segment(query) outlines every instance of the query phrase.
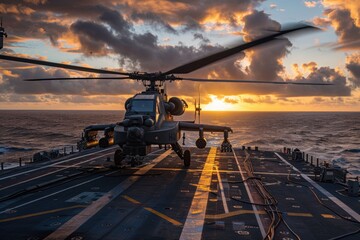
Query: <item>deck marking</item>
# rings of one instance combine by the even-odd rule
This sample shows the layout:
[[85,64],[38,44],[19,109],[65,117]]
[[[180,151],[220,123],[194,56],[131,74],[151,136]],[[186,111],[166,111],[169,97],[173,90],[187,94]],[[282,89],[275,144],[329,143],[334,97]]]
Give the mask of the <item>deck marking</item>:
[[[209,193],[212,175],[216,153],[217,147],[211,147],[210,151],[207,157],[203,170],[205,170],[201,174],[198,184],[198,186],[195,193],[183,228],[181,234],[180,239],[183,240],[188,239],[192,240],[201,239],[205,217]],[[207,191],[202,190],[206,189]]]
[[[252,204],[252,206],[257,222],[259,226],[262,237],[265,238],[266,234],[265,230],[259,215],[257,212],[259,211],[256,206]],[[243,181],[244,180],[245,180],[244,174],[238,159],[235,153],[235,151],[233,151],[233,154],[234,156],[239,170]],[[254,201],[248,186],[247,181],[244,181],[244,185],[247,192],[247,194],[250,200],[250,202],[254,202]]]
[[223,205],[225,213],[229,213],[229,211],[225,195],[224,190],[223,183],[222,185],[222,180],[220,175],[219,170],[217,166],[215,166],[216,171],[218,179],[220,191]]
[[[238,210],[227,213],[217,214],[212,214],[206,215],[206,219],[218,220],[221,219],[237,216],[245,214],[256,214],[263,215],[268,214],[263,210],[259,210],[255,211],[251,210]],[[287,216],[298,217],[312,217],[314,216],[310,213],[291,212],[284,212]]]
[[[104,177],[105,176],[100,176],[95,178],[94,178],[72,186],[61,190],[47,195],[30,201],[13,207],[6,209],[5,210],[0,212],[0,216],[2,214],[18,208],[25,206],[30,204],[41,200],[55,195],[76,187],[86,184],[90,182],[92,182]],[[114,172],[116,172],[115,170]]]
[[331,219],[335,219],[335,216],[331,214],[322,214],[320,215],[324,218]]
[[144,207],[144,209],[164,219],[176,226],[180,226],[184,225],[182,223],[175,220],[169,217],[164,214],[153,209],[152,208]]
[[283,162],[292,167],[293,170],[297,172],[307,181],[314,187],[328,198],[331,200],[346,212],[356,220],[360,222],[360,215],[344,203],[329,192],[315,182],[306,175],[304,174],[300,171],[294,166],[287,161],[279,154],[275,152],[274,152]]
[[[139,179],[142,177],[140,176],[131,176],[126,179],[116,186],[102,197],[95,201],[82,211],[78,214],[73,217],[44,239],[65,239],[78,229],[82,225],[99,211],[110,202],[117,197],[127,189]],[[156,158],[149,164],[138,170],[134,174],[140,175],[144,174],[150,170],[158,163],[168,156],[172,152],[171,148]]]
[[[20,182],[18,182],[15,184],[4,187],[0,189],[0,191],[12,187],[19,185],[23,183],[24,183],[40,178],[46,176],[62,171],[67,168],[61,168],[61,169],[56,170],[51,172],[40,175],[37,176]],[[107,153],[93,158],[88,159],[88,160],[77,163],[69,166],[68,168],[76,166],[87,162],[92,161],[99,158],[103,157],[110,154],[111,153]]]
[[[176,226],[182,226],[183,224],[176,220],[171,218],[168,216],[151,208],[147,207],[144,207],[142,208],[160,217]],[[127,200],[135,204],[139,205],[142,203],[138,201],[137,200],[126,195],[123,195],[122,197]]]
[[135,204],[140,204],[142,203],[126,195],[123,195],[122,197],[127,200]]
[[88,205],[76,205],[74,206],[61,208],[45,211],[29,214],[24,215],[10,218],[2,219],[1,218],[0,223],[5,222],[6,222],[23,219],[33,217],[44,215],[52,213],[54,213],[71,209],[78,208],[84,208]]
[[[2,180],[14,177],[28,173],[36,171],[50,167],[62,164],[66,162],[67,162],[81,158],[93,155],[99,153],[109,150],[111,150],[116,147],[112,147],[110,148],[109,148],[95,152],[84,155],[83,155],[76,157],[61,161],[61,160],[55,163],[41,167],[26,171],[0,178],[0,180]],[[110,154],[109,152],[108,154]]]
[[[18,182],[15,184],[4,187],[0,189],[0,191],[12,187],[19,185],[26,182],[40,178],[46,176],[56,173],[65,169],[79,165],[105,156],[110,154],[112,153],[107,153],[102,155],[101,155],[75,164],[71,165],[67,165],[67,167],[64,167],[61,169],[56,170],[49,173],[48,173],[31,178],[20,182]],[[159,150],[154,151],[147,155],[152,155],[157,152],[161,151],[163,149],[159,149]],[[50,167],[55,164],[60,164],[60,161],[59,163],[55,163],[51,165],[46,166],[49,167]],[[104,150],[100,150],[102,151],[95,152],[98,153],[104,151]],[[110,148],[106,149],[106,150],[110,150],[108,149]],[[82,156],[86,156],[88,155],[84,155]],[[76,158],[72,159],[73,160]],[[26,173],[28,172],[23,172]],[[67,159],[66,161],[68,161]],[[63,163],[62,161],[61,163]],[[57,165],[56,167],[58,167]]]

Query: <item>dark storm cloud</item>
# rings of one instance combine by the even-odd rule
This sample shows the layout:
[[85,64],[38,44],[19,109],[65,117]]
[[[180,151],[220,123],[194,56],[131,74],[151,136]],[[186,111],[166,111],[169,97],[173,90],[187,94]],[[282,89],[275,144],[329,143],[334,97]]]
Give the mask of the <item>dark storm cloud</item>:
[[[22,79],[37,78],[73,77],[79,77],[78,73],[75,73],[67,70],[52,68],[46,69],[45,67],[38,67],[23,69],[19,68],[7,70],[6,74],[2,73],[2,79],[0,79],[0,94],[53,94],[58,95],[67,94],[88,96],[95,95],[104,95],[135,94],[143,89],[141,84],[131,80],[91,80],[57,81],[27,82]],[[11,64],[13,68],[18,67],[25,67],[29,65],[21,64]],[[83,77],[87,75],[79,75]]]
[[349,71],[351,73],[352,77],[349,78],[349,79],[354,88],[355,87],[359,88],[360,86],[360,54],[355,54],[347,57],[347,62],[346,67]]
[[[130,70],[153,71],[165,71],[203,56],[223,50],[225,46],[213,45],[208,41],[203,30],[205,21],[215,21],[220,25],[224,23],[242,31],[245,35],[245,41],[270,33],[265,30],[279,30],[280,24],[272,19],[265,12],[253,10],[263,0],[253,1],[248,0],[242,1],[235,0],[221,1],[161,1],[161,5],[155,1],[118,1],[104,0],[100,2],[95,0],[81,1],[66,0],[30,1],[4,0],[0,5],[1,9],[7,10],[5,19],[7,32],[20,37],[17,41],[24,39],[49,39],[54,46],[58,46],[61,39],[76,41],[80,46],[78,52],[88,56],[105,56],[111,53],[118,57],[120,66]],[[142,90],[141,84],[131,81],[99,81],[47,82],[23,82],[19,80],[26,78],[61,77],[75,76],[70,72],[65,70],[47,69],[39,67],[29,70],[16,69],[11,71],[12,75],[4,75],[0,87],[0,92],[19,94],[68,94],[89,96],[93,94],[131,94]],[[190,77],[209,78],[266,80],[264,81],[284,80],[279,76],[284,70],[281,60],[288,54],[288,50],[292,45],[289,40],[283,39],[262,47],[258,47],[246,53],[250,62],[246,68],[241,61],[245,57],[243,53],[193,72]],[[243,93],[262,94],[275,94],[279,96],[308,96],[312,94],[324,96],[331,95],[348,95],[350,90],[345,86],[342,76],[332,69],[315,69],[312,77],[294,79],[294,81],[328,81],[328,77],[340,85],[339,89],[330,91],[323,87],[290,87],[273,85],[227,84],[204,83],[201,88],[203,93],[238,95]],[[160,45],[155,31],[136,32],[134,25],[143,22],[171,34],[180,34],[185,31],[192,31],[194,38],[201,40],[199,47],[187,46],[182,43],[175,45]],[[169,83],[168,90],[173,95],[180,95],[190,98],[197,95],[197,89],[193,83],[184,82]],[[244,26],[239,26],[239,19],[244,22]]]
[[355,21],[352,17],[349,9],[327,9],[324,13],[328,18],[335,30],[335,32],[338,36],[338,45],[334,48],[339,49],[360,49],[360,27],[356,25]]
[[314,68],[312,72],[306,77],[302,77],[292,80],[302,82],[325,83],[331,83],[335,85],[327,86],[300,86],[290,85],[285,88],[287,88],[283,95],[288,97],[293,96],[351,96],[351,88],[346,85],[346,77],[334,69],[327,67],[321,67],[319,68]]
[[197,39],[203,42],[204,43],[210,43],[210,40],[207,38],[202,35],[204,34],[198,33],[194,33],[193,38],[194,36],[194,40],[198,40]]
[[158,15],[152,12],[139,13],[139,12],[134,11],[131,15],[131,19],[135,21],[140,21],[140,20],[144,21],[149,24],[153,26],[156,30],[158,30],[162,29],[168,32],[173,34],[177,34],[177,32],[170,24],[166,22]]
[[177,1],[139,1],[133,0],[122,4],[120,0],[119,4],[124,11],[126,13],[134,20],[141,20],[153,24],[157,27],[158,24],[171,31],[173,31],[173,27],[169,28],[170,25],[178,25],[180,31],[187,31],[198,30],[203,27],[201,24],[204,20],[209,19],[225,22],[233,26],[237,26],[237,14],[242,14],[250,11],[265,0],[244,0],[240,1],[236,0],[228,0],[222,1],[212,0],[202,1],[198,0],[194,1],[187,0]]

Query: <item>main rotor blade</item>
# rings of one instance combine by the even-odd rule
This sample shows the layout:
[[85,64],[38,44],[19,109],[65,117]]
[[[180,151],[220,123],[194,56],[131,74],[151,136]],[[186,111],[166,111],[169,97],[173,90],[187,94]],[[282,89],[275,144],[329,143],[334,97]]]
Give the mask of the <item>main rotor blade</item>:
[[268,36],[257,39],[251,42],[245,43],[242,44],[211,55],[205,57],[191,62],[175,68],[168,71],[164,73],[165,75],[170,74],[182,74],[189,73],[210,64],[220,60],[231,56],[244,50],[276,39],[276,37],[289,33],[305,29],[319,29],[315,27],[308,25],[303,25],[302,25],[285,30],[279,31],[275,33]]
[[178,78],[178,80],[192,81],[195,82],[201,82],[226,83],[252,83],[259,84],[257,83],[264,84],[277,84],[282,85],[286,84],[299,85],[333,85],[335,84],[327,83],[321,83],[309,82],[311,83],[306,82],[302,82],[282,81],[272,81],[274,82],[269,81],[265,81],[249,80],[237,80],[217,79],[209,79],[189,78]]
[[45,78],[29,79],[25,79],[22,81],[44,81],[61,80],[86,80],[103,79],[113,80],[126,79],[131,79],[128,77],[80,77],[78,78]]
[[118,72],[114,71],[99,69],[84,67],[71,65],[46,61],[41,60],[33,59],[18,57],[13,56],[3,55],[0,54],[0,59],[11,61],[27,63],[46,66],[62,68],[67,69],[75,70],[79,71],[96,73],[103,74],[108,74],[125,75],[129,75],[129,73]]

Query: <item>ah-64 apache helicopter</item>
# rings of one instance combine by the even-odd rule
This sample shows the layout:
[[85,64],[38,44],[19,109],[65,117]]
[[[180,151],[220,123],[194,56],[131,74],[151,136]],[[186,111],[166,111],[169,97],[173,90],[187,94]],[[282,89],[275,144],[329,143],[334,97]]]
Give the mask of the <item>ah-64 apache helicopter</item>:
[[[130,156],[133,160],[137,156],[144,157],[151,151],[151,145],[166,145],[170,144],[172,148],[183,161],[186,167],[190,165],[191,156],[189,150],[184,151],[178,142],[181,137],[181,131],[199,131],[199,137],[196,141],[196,146],[201,149],[206,147],[206,141],[204,137],[204,132],[224,132],[224,139],[221,145],[221,151],[232,151],[232,147],[228,139],[228,133],[233,131],[230,127],[204,124],[196,124],[195,121],[175,121],[172,116],[179,116],[183,114],[187,105],[185,101],[177,97],[171,97],[169,100],[164,90],[164,82],[182,81],[235,83],[278,84],[315,85],[333,85],[325,83],[307,83],[283,81],[274,82],[250,80],[242,80],[204,79],[174,76],[174,74],[186,74],[233,55],[249,48],[277,39],[277,37],[293,32],[306,29],[316,29],[315,27],[307,25],[299,25],[288,29],[279,31],[269,35],[257,39],[190,62],[165,72],[155,72],[151,73],[143,72],[122,72],[84,67],[32,59],[4,55],[0,55],[0,59],[25,63],[55,67],[87,72],[102,74],[122,75],[124,77],[102,77],[27,79],[25,81],[66,80],[107,79],[117,79],[121,80],[128,79],[136,80],[142,82],[146,90],[133,96],[126,101],[125,106],[126,111],[124,119],[116,124],[102,125],[93,125],[86,128],[85,132],[89,133],[100,130],[105,130],[105,137],[99,140],[100,147],[105,147],[113,143],[119,145],[119,149],[115,151],[114,158],[115,165],[119,165],[125,157]],[[87,134],[83,139],[86,144],[91,143],[92,134]],[[1,44],[4,33],[4,29],[1,30]],[[197,111],[200,111],[200,106],[195,106]]]

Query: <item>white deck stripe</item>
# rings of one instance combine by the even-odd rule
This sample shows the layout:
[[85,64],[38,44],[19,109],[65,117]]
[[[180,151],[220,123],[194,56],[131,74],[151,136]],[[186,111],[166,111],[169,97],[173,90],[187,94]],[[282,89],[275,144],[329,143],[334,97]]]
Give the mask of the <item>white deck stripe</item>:
[[201,239],[206,211],[209,193],[211,181],[212,174],[216,153],[216,147],[211,147],[210,151],[207,157],[206,164],[205,162],[204,168],[199,180],[198,185],[191,204],[180,238],[182,240],[194,240]]
[[222,185],[222,180],[220,175],[219,170],[217,166],[215,166],[216,171],[219,185],[222,201],[224,209],[225,214],[226,213],[229,213],[229,211],[225,195],[224,190],[223,183]]
[[340,200],[334,196],[329,192],[315,182],[306,175],[304,174],[300,171],[294,166],[287,161],[279,154],[275,152],[275,153],[283,162],[292,167],[292,169],[299,173],[300,175],[314,187],[323,194],[331,200],[346,212],[355,219],[360,222],[360,215]]
[[31,181],[42,177],[46,176],[62,171],[64,171],[64,169],[70,168],[81,164],[89,162],[94,160],[105,156],[110,154],[111,153],[108,153],[101,155],[81,162],[58,169],[54,171],[49,172],[29,179],[27,179],[23,181],[15,183],[16,184],[9,185],[0,189],[0,191],[12,187],[19,185],[23,183]]
[[[236,155],[234,150],[233,149],[233,154],[235,158],[237,165],[243,181],[244,181],[244,185],[246,190],[249,197],[250,202],[254,202],[253,198],[251,194],[247,183],[243,174],[244,171],[243,171]],[[253,210],[255,214],[256,219],[259,226],[262,237],[265,238],[266,234],[265,230],[259,215],[258,213],[259,211],[257,207],[258,206],[252,205]]]
[[0,178],[0,180],[2,180],[10,178],[21,175],[32,172],[36,171],[50,167],[61,164],[74,160],[85,157],[89,156],[106,151],[110,150],[116,147],[111,147],[106,149],[98,151],[84,155],[82,155],[77,157],[66,159],[68,160],[59,161],[55,163],[41,167],[35,168],[31,170],[26,171],[15,174]]
[[[77,187],[99,179],[104,177],[105,176],[100,176],[95,178],[94,178],[90,180],[82,182],[78,184],[61,190],[47,195],[36,199],[34,199],[28,202],[26,202],[22,204],[12,207],[0,212],[0,215],[10,211],[21,207],[26,206],[35,202],[37,202],[44,199],[55,195],[63,192]],[[115,170],[114,172],[110,172],[112,173],[116,172]]]
[[[82,225],[99,211],[110,202],[117,197],[127,189],[139,179],[142,177],[140,176],[131,176],[123,181],[118,185],[111,190],[106,194],[94,202],[78,214],[72,218],[67,222],[61,226],[55,231],[44,239],[48,240],[60,240],[65,239],[78,229]],[[148,165],[140,169],[133,174],[138,175],[144,174],[154,167],[158,163],[170,154],[172,150],[168,150],[162,154],[155,159]]]

